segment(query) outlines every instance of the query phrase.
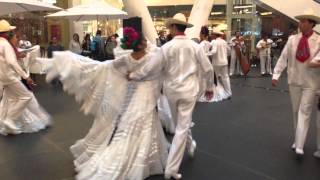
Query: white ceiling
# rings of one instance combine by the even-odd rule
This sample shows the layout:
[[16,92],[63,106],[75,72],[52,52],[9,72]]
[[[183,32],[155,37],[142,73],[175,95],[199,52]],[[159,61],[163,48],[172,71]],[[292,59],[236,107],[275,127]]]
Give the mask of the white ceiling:
[[[143,0],[146,2],[147,6],[157,6],[174,5],[189,5],[193,4],[194,0]],[[226,4],[226,0],[213,0],[215,5],[220,4]]]

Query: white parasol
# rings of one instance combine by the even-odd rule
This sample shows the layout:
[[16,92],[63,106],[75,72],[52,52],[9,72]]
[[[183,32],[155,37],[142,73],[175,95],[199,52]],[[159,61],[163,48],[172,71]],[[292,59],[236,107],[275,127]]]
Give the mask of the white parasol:
[[0,0],[0,15],[7,15],[13,13],[27,12],[38,11],[55,11],[62,10],[62,9],[51,4],[36,0]]

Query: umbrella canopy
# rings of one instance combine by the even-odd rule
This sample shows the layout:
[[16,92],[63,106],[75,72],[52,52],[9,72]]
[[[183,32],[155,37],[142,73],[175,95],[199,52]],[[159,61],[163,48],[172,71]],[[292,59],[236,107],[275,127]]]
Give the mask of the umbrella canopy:
[[28,12],[35,11],[54,11],[63,10],[60,8],[44,2],[36,0],[0,0],[0,15],[6,15],[12,13]]
[[48,15],[47,17],[61,17],[77,21],[96,20],[100,20],[119,19],[123,19],[127,17],[127,13],[108,4],[103,1],[96,1],[96,2],[84,5],[81,5],[70,8],[66,10],[60,11],[59,12]]

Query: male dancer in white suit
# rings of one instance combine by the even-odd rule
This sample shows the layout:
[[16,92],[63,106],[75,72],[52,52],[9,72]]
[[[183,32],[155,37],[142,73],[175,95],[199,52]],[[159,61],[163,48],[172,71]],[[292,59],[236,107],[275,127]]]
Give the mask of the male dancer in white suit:
[[196,144],[191,135],[192,115],[200,90],[199,84],[200,80],[198,76],[198,71],[203,71],[204,77],[207,81],[207,85],[206,98],[211,99],[213,95],[213,69],[210,62],[201,46],[193,41],[186,37],[184,31],[188,28],[194,26],[186,21],[186,17],[182,14],[178,13],[174,17],[167,20],[166,25],[170,30],[170,34],[174,36],[172,40],[161,47],[161,52],[157,56],[160,58],[155,59],[140,69],[129,74],[128,79],[140,80],[152,73],[162,71],[164,76],[164,81],[163,90],[168,99],[173,118],[176,122],[176,128],[165,171],[165,178],[168,179],[172,178],[177,179],[181,179],[182,175],[178,173],[185,149],[188,143],[189,153],[192,157],[196,146]]
[[224,90],[223,95],[222,94],[223,99],[231,98],[232,94],[230,82],[230,79],[228,73],[228,61],[227,57],[228,55],[228,51],[230,51],[230,48],[225,40],[220,37],[224,34],[221,31],[216,28],[214,28],[212,34],[217,38],[211,42],[212,44],[212,48],[210,53],[212,54],[212,62],[214,70],[218,79],[218,85],[222,86]]
[[299,28],[302,33],[290,36],[286,45],[284,48],[275,68],[272,82],[273,86],[276,86],[279,78],[283,70],[287,67],[289,89],[292,103],[294,128],[295,132],[295,140],[292,146],[298,156],[302,156],[304,153],[303,149],[305,142],[313,107],[314,107],[316,98],[316,90],[309,79],[313,78],[311,69],[308,67],[308,63],[316,54],[320,48],[320,36],[313,31],[314,26],[320,23],[320,17],[314,15],[314,12],[305,12],[307,13],[294,17],[299,20]]

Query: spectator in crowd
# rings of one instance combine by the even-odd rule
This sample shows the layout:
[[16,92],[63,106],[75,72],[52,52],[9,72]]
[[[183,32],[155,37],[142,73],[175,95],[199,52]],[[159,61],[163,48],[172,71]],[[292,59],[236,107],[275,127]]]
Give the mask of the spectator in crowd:
[[53,37],[52,40],[49,45],[47,52],[48,54],[47,53],[48,58],[52,58],[53,56],[53,52],[56,51],[63,51],[64,49],[64,47],[63,46],[59,44],[58,39],[55,37]]
[[[47,52],[47,56],[48,58],[52,58],[53,56],[53,52],[56,51],[63,51],[64,49],[64,47],[63,46],[59,44],[58,39],[55,37],[53,37],[52,40],[49,45]],[[53,82],[50,82],[54,85],[61,84],[57,78],[51,81]]]
[[105,50],[106,52],[106,59],[108,60],[116,58],[114,57],[114,53],[113,51],[115,47],[116,49],[117,45],[117,34],[113,34],[115,35],[110,36],[107,41]]
[[102,36],[102,32],[101,30],[97,30],[96,35],[93,39],[93,41],[92,41],[90,46],[91,48],[92,58],[99,61],[104,61],[105,54],[104,47],[104,42]]
[[166,39],[164,31],[160,31],[159,34],[159,46],[160,46],[164,45],[167,41],[167,37]]
[[81,55],[89,57],[91,57],[91,50],[90,45],[91,43],[90,34],[86,34],[83,41],[81,46],[82,48],[82,50]]
[[81,47],[79,39],[80,39],[78,34],[76,33],[74,34],[73,35],[73,39],[70,41],[69,46],[69,50],[74,53],[79,54],[81,54]]

